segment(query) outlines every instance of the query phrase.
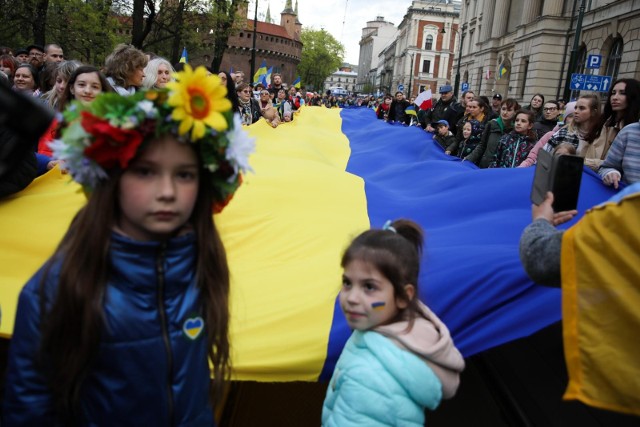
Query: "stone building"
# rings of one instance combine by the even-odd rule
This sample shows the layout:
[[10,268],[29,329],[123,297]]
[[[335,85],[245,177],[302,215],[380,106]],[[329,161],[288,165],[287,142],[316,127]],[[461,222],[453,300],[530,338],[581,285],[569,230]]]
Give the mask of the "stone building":
[[373,21],[368,21],[362,31],[362,35],[359,43],[360,47],[356,91],[361,92],[365,91],[371,92],[373,87],[376,73],[371,70],[377,70],[377,59],[380,52],[394,40],[396,36],[397,30],[393,23],[384,20],[384,16],[379,16]]
[[[640,8],[635,0],[463,0],[461,23],[463,43],[461,61],[462,82],[466,82],[477,94],[488,95],[496,93],[515,98],[527,104],[535,93],[541,92],[548,99],[563,98],[567,78],[573,72],[621,77],[640,78]],[[574,40],[581,5],[585,5],[575,69],[569,71],[569,62]],[[592,70],[585,68],[588,55],[599,55],[602,59],[600,67]],[[573,92],[571,98],[578,94]]]
[[[265,59],[268,68],[273,66],[273,72],[282,74],[283,82],[292,83],[296,77],[296,67],[301,62],[302,44],[300,37],[302,25],[298,19],[297,6],[293,9],[291,0],[287,0],[285,8],[281,13],[280,25],[258,21],[256,29],[256,40],[255,71]],[[251,53],[253,45],[254,20],[248,18],[248,1],[244,0],[239,7],[239,15],[246,20],[240,23],[240,32],[228,38],[228,46],[223,57],[221,65],[221,70],[228,70],[232,68],[236,71],[241,69],[245,74],[245,81],[251,81],[250,71],[251,65]]]
[[[451,72],[458,39],[458,22],[460,11],[460,2],[448,0],[413,0],[397,29],[395,37],[378,55],[377,64],[367,69],[361,69],[360,74],[369,76],[370,81],[374,81],[379,92],[393,93],[401,86],[407,97],[415,96],[429,87],[435,94],[438,87],[450,81]],[[361,44],[361,56],[367,47],[364,28]]]
[[342,87],[347,91],[352,93],[356,91],[358,75],[358,72],[353,70],[353,66],[349,64],[343,64],[340,68],[329,76],[324,82],[323,87],[325,92],[333,87]]

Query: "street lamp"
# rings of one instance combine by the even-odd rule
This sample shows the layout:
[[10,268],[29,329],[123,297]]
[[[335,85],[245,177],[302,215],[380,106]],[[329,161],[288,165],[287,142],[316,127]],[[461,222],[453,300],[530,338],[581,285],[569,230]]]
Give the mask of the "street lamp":
[[408,98],[411,98],[412,94],[413,82],[413,73],[414,55],[415,55],[413,52],[409,54],[411,59],[410,64],[410,74],[409,81]]
[[564,95],[564,99],[568,101],[570,100],[571,90],[571,74],[575,71],[581,35],[582,26],[582,22],[585,10],[585,0],[582,0],[580,5],[578,18],[576,27],[576,31],[574,35],[574,42],[570,57],[569,66],[567,73],[565,85]]
[[253,35],[251,55],[250,75],[249,78],[252,86],[253,85],[253,81],[255,70],[256,43],[258,11],[258,0],[256,0],[254,19]]
[[[450,28],[460,36],[460,42],[457,68],[455,77],[454,88],[454,97],[458,98],[460,79],[461,58],[462,54],[463,44],[465,34],[460,32],[452,27]],[[446,30],[443,28],[441,31],[442,35],[446,33]]]

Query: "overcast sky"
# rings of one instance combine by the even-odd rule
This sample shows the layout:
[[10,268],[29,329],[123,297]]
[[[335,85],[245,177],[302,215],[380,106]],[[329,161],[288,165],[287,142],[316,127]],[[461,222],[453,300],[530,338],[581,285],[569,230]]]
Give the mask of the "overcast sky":
[[[373,21],[378,15],[383,16],[385,20],[391,22],[397,27],[411,4],[411,0],[298,0],[299,18],[304,28],[312,28],[318,30],[323,28],[330,33],[345,46],[345,61],[354,65],[358,64],[359,54],[359,43],[362,31],[368,21]],[[286,4],[286,0],[258,0],[259,14],[264,15],[269,4],[272,18],[276,24],[280,24],[280,13]],[[252,0],[249,7],[249,17],[253,18],[255,0]],[[294,8],[296,0],[291,0]]]

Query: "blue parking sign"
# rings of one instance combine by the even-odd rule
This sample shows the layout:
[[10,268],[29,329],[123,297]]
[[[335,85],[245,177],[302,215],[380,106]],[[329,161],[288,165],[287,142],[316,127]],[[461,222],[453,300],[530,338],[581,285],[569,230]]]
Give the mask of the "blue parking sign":
[[602,61],[602,56],[600,55],[588,55],[586,66],[587,69],[599,69]]
[[467,91],[469,88],[469,83],[465,82],[464,81],[461,85],[461,90],[463,91]]

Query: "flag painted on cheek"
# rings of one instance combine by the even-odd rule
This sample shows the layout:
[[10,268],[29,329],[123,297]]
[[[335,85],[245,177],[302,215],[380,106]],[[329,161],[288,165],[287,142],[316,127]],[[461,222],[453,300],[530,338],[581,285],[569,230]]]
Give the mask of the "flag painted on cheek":
[[371,304],[371,306],[373,310],[378,311],[384,310],[386,304],[384,303],[386,302],[375,302]]

